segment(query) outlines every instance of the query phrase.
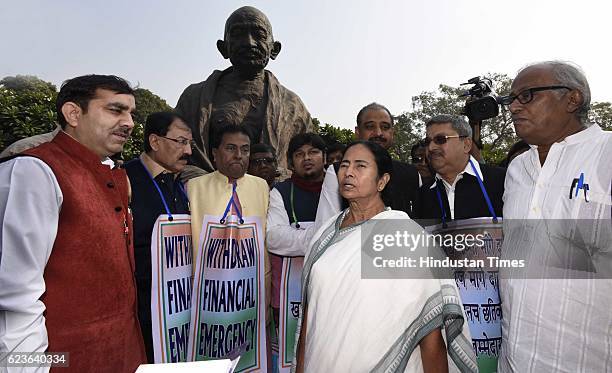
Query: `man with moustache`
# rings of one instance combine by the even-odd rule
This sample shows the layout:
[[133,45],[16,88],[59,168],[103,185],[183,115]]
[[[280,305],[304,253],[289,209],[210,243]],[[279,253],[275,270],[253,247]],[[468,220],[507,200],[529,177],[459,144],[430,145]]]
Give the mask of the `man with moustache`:
[[[484,217],[501,218],[503,205],[502,201],[505,169],[481,164],[470,154],[473,146],[472,128],[462,117],[442,114],[434,116],[426,122],[426,138],[421,142],[425,147],[427,160],[435,172],[434,179],[420,188],[416,206],[414,210],[414,218],[421,220],[420,224],[424,226],[456,220]],[[458,290],[464,303],[487,304],[491,302],[499,304],[499,295],[496,286],[491,286],[487,289],[473,286],[469,283]],[[487,332],[488,338],[500,340],[501,332],[501,321],[497,320],[500,316],[494,320],[487,320]],[[471,316],[466,321],[473,337],[472,343],[477,347],[481,336],[481,331]],[[490,350],[486,359],[478,359],[481,371],[488,371],[487,364],[495,364],[498,354],[497,350]],[[468,278],[470,274],[462,269],[458,268],[453,271],[456,278]],[[460,259],[475,259],[477,255],[474,250],[466,250]],[[483,272],[486,277],[497,276],[497,271]],[[494,255],[500,255],[493,251]]]
[[178,114],[166,112],[158,112],[148,115],[144,128],[144,151],[139,157],[128,162],[124,166],[128,175],[132,190],[131,207],[134,219],[134,241],[135,271],[138,293],[138,313],[145,344],[148,363],[154,363],[153,344],[151,322],[151,279],[152,275],[151,252],[152,231],[159,215],[189,214],[189,205],[184,187],[177,175],[185,168],[191,154],[192,138],[191,129]]
[[[250,150],[250,140],[246,127],[234,124],[229,124],[220,128],[212,142],[212,153],[217,171],[191,179],[187,185],[192,221],[192,236],[194,244],[194,269],[197,262],[198,250],[204,255],[209,255],[207,246],[199,247],[207,243],[199,243],[206,238],[208,223],[213,224],[218,228],[220,224],[227,228],[226,234],[238,228],[249,218],[260,222],[257,227],[257,235],[263,239],[269,201],[269,185],[261,178],[247,174]],[[258,279],[263,278],[265,289],[257,287],[253,293],[260,311],[257,317],[257,326],[265,316],[263,309],[267,309],[269,303],[270,267],[268,255],[264,247],[257,247],[257,263],[263,255],[263,267],[256,265]],[[216,268],[207,274],[205,270],[202,276],[223,276],[222,272],[228,273],[226,280],[235,273],[236,269]],[[266,348],[265,328],[256,328],[260,349],[257,355]],[[234,322],[239,323],[245,320],[240,317],[246,317],[245,312],[236,311]],[[203,323],[215,323],[204,318]],[[256,346],[248,345],[247,352]],[[265,367],[266,363],[258,360]],[[194,277],[194,281],[200,280]]]
[[[0,165],[0,222],[1,226],[0,271],[0,352],[68,352],[66,372],[133,372],[146,358],[137,316],[132,237],[132,219],[128,209],[128,180],[124,170],[113,168],[109,156],[121,152],[134,126],[132,115],[135,109],[133,90],[125,80],[111,75],[86,75],[67,80],[62,86],[56,101],[57,118],[62,130],[49,142],[29,150]],[[7,368],[8,372],[22,371],[23,366]],[[41,367],[36,372],[48,371]]]
[[[442,114],[433,117],[426,122],[426,137],[423,142],[429,163],[436,173],[433,181],[422,186],[419,191],[418,202],[414,212],[414,217],[420,219],[440,219],[446,221],[458,219],[493,216],[502,217],[503,199],[505,171],[503,168],[480,164],[470,153],[473,144],[472,139],[472,130],[468,123],[460,117]],[[488,197],[479,185],[481,181]],[[492,212],[486,198],[491,202]]]
[[[190,201],[192,214],[193,242],[199,242],[200,228],[204,215],[223,215],[228,201],[233,195],[238,196],[235,200],[236,204],[231,204],[227,213],[236,214],[239,210],[242,216],[252,215],[262,217],[264,221],[267,216],[269,197],[269,189],[266,181],[258,177],[247,174],[250,150],[250,139],[246,130],[243,126],[235,125],[227,125],[220,129],[212,143],[214,160],[217,170],[213,172],[193,179],[188,182],[188,196]],[[232,185],[236,185],[235,192],[232,192]],[[265,272],[269,274],[269,269]]]
[[[375,102],[362,107],[357,116],[355,134],[358,139],[376,142],[387,150],[393,145],[394,133],[394,120],[389,110],[384,106]],[[403,211],[412,216],[412,209],[418,196],[419,180],[418,172],[414,166],[397,160],[393,160],[393,175],[388,184],[390,199],[384,203],[395,210]],[[318,206],[316,223],[317,227],[342,210],[343,205],[338,188],[337,171],[334,166],[327,169]]]
[[612,318],[612,272],[611,183],[612,177],[612,133],[588,121],[590,98],[589,84],[583,72],[576,66],[566,62],[548,61],[527,66],[520,71],[512,83],[510,95],[501,98],[501,103],[509,108],[517,135],[531,146],[530,150],[518,156],[509,164],[505,183],[504,206],[504,242],[501,253],[508,258],[524,259],[527,266],[524,275],[515,271],[500,272],[500,291],[504,320],[502,327],[502,344],[498,367],[498,372],[608,372],[612,364],[610,345]]
[[[280,84],[276,77],[269,71],[265,69],[270,59],[276,59],[281,50],[281,43],[274,40],[271,24],[265,14],[253,7],[245,6],[234,11],[227,20],[225,25],[224,40],[217,41],[217,48],[223,57],[230,60],[233,66],[223,71],[215,70],[206,81],[190,85],[185,90],[177,102],[176,111],[182,115],[192,127],[196,145],[193,156],[194,164],[201,169],[198,174],[215,171],[210,156],[210,139],[214,138],[216,132],[225,124],[234,124],[244,126],[250,137],[252,144],[265,143],[273,147],[282,173],[286,175],[287,160],[286,153],[289,141],[295,134],[313,130],[314,126],[309,113],[299,97],[294,93]],[[198,175],[197,169],[189,169],[193,177]]]
[[278,163],[273,149],[270,145],[262,143],[251,145],[251,151],[250,155],[248,172],[250,175],[257,176],[267,181],[270,190],[274,185],[277,177],[280,176],[278,169]]
[[426,148],[423,143],[419,141],[411,147],[411,163],[416,167],[419,174],[419,186],[426,184],[430,184],[433,179],[432,173],[426,157]]

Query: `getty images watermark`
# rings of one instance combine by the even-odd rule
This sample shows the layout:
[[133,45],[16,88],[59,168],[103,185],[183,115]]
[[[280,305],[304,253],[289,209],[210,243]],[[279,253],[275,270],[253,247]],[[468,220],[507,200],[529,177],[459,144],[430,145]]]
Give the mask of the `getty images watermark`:
[[404,230],[386,234],[382,233],[372,235],[372,251],[381,252],[386,249],[395,248],[413,253],[419,248],[437,247],[447,249],[444,251],[454,250],[456,255],[450,255],[441,259],[437,256],[402,256],[398,258],[386,258],[382,256],[376,256],[372,258],[374,267],[381,268],[461,268],[473,269],[486,268],[525,267],[525,259],[502,259],[498,256],[486,256],[482,258],[475,252],[484,247],[491,238],[486,236],[488,232],[473,234],[469,233],[465,234],[452,234],[448,233],[444,234],[435,233],[431,235],[423,230],[417,233]]
[[496,224],[490,217],[449,222],[444,226],[435,222],[414,221],[409,219],[387,220],[371,220],[362,225],[361,232],[361,274],[363,279],[402,278],[443,278],[452,279],[458,271],[473,272],[497,272],[505,278],[576,279],[601,278],[612,278],[612,224],[611,219],[587,220],[570,219],[556,220],[505,220]]

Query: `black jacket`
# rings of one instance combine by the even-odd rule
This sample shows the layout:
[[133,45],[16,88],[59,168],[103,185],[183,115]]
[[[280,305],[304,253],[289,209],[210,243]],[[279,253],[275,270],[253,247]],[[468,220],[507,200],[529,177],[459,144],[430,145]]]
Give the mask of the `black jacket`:
[[[462,179],[457,182],[455,189],[454,212],[454,219],[465,219],[477,217],[487,217],[492,216],[490,212],[476,177],[464,172]],[[435,188],[430,188],[432,184],[424,185],[420,188],[414,212],[414,218],[419,219],[432,219],[441,220],[442,216],[440,205],[436,191],[436,187],[440,192],[441,199],[445,210],[447,222],[450,220],[450,209],[446,192],[442,181],[432,181],[437,184]],[[498,217],[502,217],[503,209],[503,200],[505,172],[503,168],[480,164],[480,168],[483,176],[483,183],[491,201],[494,211]]]
[[[159,215],[166,213],[162,200],[149,175],[139,159],[134,159],[124,164],[132,188],[132,197],[130,205],[134,221],[134,244],[135,276],[137,284],[138,311],[148,362],[153,364],[153,348],[151,324],[151,238],[153,227]],[[156,175],[155,179],[162,192],[172,214],[189,214],[188,200],[181,189],[180,180],[169,173]]]

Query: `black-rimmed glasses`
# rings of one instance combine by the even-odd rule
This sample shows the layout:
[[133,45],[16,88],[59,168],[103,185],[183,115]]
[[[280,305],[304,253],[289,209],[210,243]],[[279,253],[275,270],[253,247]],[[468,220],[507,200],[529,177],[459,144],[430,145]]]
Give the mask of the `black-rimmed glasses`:
[[179,144],[182,146],[186,146],[188,145],[192,147],[195,147],[195,142],[194,140],[190,140],[180,137],[175,139],[164,136],[159,136],[159,137],[170,140]]
[[446,143],[449,138],[464,138],[469,136],[463,135],[438,135],[431,138],[427,138],[427,137],[421,141],[421,144],[426,147],[433,141],[434,143],[438,145],[442,145]]
[[507,106],[511,105],[514,100],[518,99],[519,103],[523,104],[527,104],[533,100],[533,93],[536,92],[549,90],[566,89],[571,90],[571,88],[564,86],[546,86],[542,87],[537,87],[526,89],[522,91],[515,95],[511,94],[507,96],[502,96],[498,98],[498,103],[502,105]]

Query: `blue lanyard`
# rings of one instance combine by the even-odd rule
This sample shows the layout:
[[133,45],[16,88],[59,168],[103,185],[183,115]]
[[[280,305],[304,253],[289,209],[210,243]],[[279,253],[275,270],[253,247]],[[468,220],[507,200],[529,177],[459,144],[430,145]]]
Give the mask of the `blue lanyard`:
[[[168,215],[168,220],[173,222],[173,218],[167,203],[163,194],[158,184],[155,180],[150,172],[144,164],[140,158],[139,160],[143,167],[153,183],[153,184],[157,190],[162,202],[167,215]],[[181,191],[188,202],[188,198],[185,190],[183,185],[180,181],[179,183],[179,187]]]
[[227,205],[224,213],[220,221],[220,224],[225,224],[226,220],[226,218],[232,205],[233,205],[238,215],[240,225],[241,224],[245,223],[244,222],[241,211],[234,198],[235,197],[239,200],[236,191],[237,183],[235,180],[232,184],[232,193],[229,201]]
[[471,159],[469,159],[469,162],[475,174],[478,181],[479,185],[488,207],[490,213],[493,218],[493,222],[496,223],[498,222],[498,219],[491,202],[487,192],[485,188],[481,178],[474,165]]
[[[471,159],[468,160],[475,174],[479,184],[481,190],[487,204],[488,209],[490,213],[493,218],[493,222],[496,223],[498,222],[498,219],[491,202],[485,187],[480,176]],[[440,188],[439,178],[436,182],[436,188],[437,198],[441,209],[442,215],[442,220],[443,228],[447,228],[445,210],[443,206],[441,195],[439,188]]]

